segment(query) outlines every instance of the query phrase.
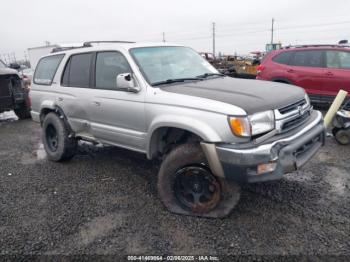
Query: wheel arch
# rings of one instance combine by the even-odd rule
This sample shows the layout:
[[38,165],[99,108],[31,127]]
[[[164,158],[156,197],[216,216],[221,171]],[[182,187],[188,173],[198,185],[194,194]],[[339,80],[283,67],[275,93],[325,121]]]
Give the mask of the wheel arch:
[[[147,144],[146,148],[147,156],[150,159],[156,157],[160,149],[164,149],[164,143],[167,144],[167,142],[177,142],[176,139],[187,139],[189,138],[199,142],[204,141],[216,142],[220,141],[219,135],[208,125],[200,121],[193,119],[187,119],[187,121],[176,122],[176,121],[169,122],[169,120],[163,122],[159,120],[157,123],[153,124],[148,133]],[[165,137],[169,138],[170,135],[170,139],[167,141],[162,141]],[[172,119],[167,117],[166,119]]]
[[69,130],[72,134],[72,129],[62,108],[55,104],[51,103],[46,103],[48,104],[43,104],[40,110],[39,116],[40,120],[40,124],[42,125],[45,117],[48,113],[52,112],[56,114],[62,119]]

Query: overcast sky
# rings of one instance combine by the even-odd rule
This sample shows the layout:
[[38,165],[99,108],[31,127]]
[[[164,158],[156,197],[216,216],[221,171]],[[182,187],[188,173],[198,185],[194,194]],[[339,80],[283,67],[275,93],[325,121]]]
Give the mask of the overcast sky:
[[162,41],[162,32],[164,32],[166,41],[188,45],[199,51],[212,51],[212,22],[216,22],[216,50],[226,53],[246,54],[251,51],[264,50],[271,37],[271,18],[275,17],[275,42],[280,42],[285,45],[292,44],[321,43],[335,43],[342,39],[350,39],[350,0],[292,0],[241,0],[237,1],[229,0],[140,0],[100,0],[94,1],[76,0],[1,0],[0,30],[0,54],[15,52],[17,58],[24,57],[24,51],[31,47],[42,46],[46,40],[53,44],[60,43],[74,43],[89,40],[123,40],[146,41]]

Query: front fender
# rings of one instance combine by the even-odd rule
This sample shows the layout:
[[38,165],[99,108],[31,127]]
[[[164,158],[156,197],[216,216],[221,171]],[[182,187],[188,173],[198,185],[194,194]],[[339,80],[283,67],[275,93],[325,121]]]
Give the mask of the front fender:
[[159,128],[170,127],[182,129],[190,132],[198,136],[203,139],[203,141],[207,142],[211,142],[213,143],[221,141],[220,135],[209,125],[205,122],[191,117],[174,115],[163,115],[156,118],[152,121],[149,129],[147,133],[147,145],[146,150],[148,158],[151,158],[151,149],[153,141],[153,137],[155,133]]

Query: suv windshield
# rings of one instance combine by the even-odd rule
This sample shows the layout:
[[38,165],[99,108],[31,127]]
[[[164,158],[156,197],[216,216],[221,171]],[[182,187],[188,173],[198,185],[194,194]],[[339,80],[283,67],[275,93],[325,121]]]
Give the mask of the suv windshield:
[[134,48],[130,50],[130,52],[136,61],[142,73],[150,85],[164,84],[188,80],[200,80],[208,76],[219,74],[219,72],[208,62],[204,59],[196,52],[190,48],[186,47],[177,47],[171,46],[167,47],[161,46],[163,47],[150,47]]

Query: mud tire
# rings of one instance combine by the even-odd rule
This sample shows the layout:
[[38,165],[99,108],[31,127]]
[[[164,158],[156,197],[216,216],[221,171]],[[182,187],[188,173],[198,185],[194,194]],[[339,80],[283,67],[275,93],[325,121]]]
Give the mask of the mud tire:
[[204,217],[219,218],[228,216],[237,204],[240,198],[240,186],[234,182],[216,176],[216,178],[220,185],[220,199],[217,205],[212,209],[207,212],[198,212],[184,207],[180,202],[176,196],[176,192],[174,190],[174,185],[177,171],[182,168],[189,166],[196,166],[200,165],[208,169],[206,158],[199,144],[191,144],[189,143],[180,145],[175,148],[166,156],[161,165],[158,175],[158,192],[162,202],[169,211],[178,214],[195,216]]
[[[44,119],[42,127],[42,139],[44,146],[48,159],[52,161],[59,162],[71,159],[75,154],[77,150],[77,140],[73,137],[69,137],[70,131],[64,122],[62,118],[61,118],[56,114],[52,112],[47,114]],[[56,141],[54,144],[49,136],[56,136]],[[49,135],[49,132],[54,133],[54,130],[57,135]]]

